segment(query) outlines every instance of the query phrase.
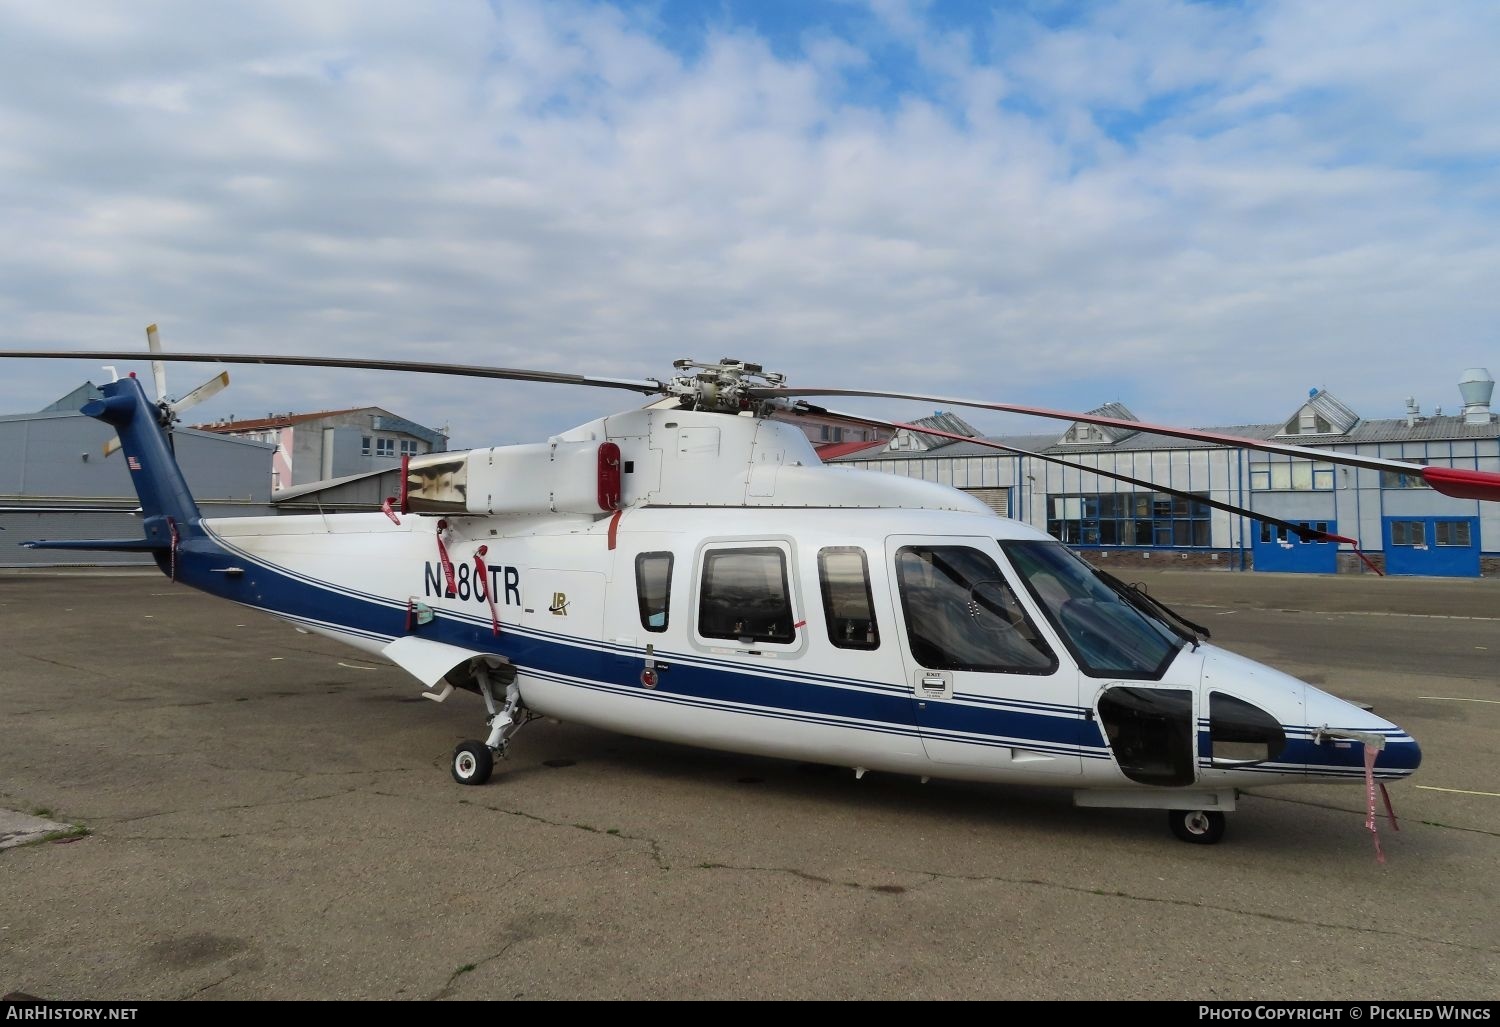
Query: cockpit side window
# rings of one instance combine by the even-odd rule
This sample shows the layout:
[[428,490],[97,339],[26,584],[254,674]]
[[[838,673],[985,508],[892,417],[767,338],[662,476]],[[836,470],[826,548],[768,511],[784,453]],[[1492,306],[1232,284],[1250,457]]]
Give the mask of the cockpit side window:
[[639,554],[635,561],[639,614],[642,626],[651,632],[664,632],[668,625],[673,554],[669,552],[649,552]]
[[1286,747],[1286,736],[1281,724],[1267,712],[1235,697],[1215,691],[1210,694],[1210,735],[1213,761],[1217,765],[1241,764],[1275,760]]
[[1004,540],[999,545],[1084,672],[1090,676],[1160,680],[1183,643],[1168,626],[1146,615],[1105,584],[1084,561],[1059,542]]
[[896,569],[910,647],[915,660],[928,669],[1034,674],[1049,674],[1057,668],[1057,660],[992,560],[984,552],[965,546],[906,546],[896,553]]
[[780,549],[771,547],[710,550],[704,558],[698,630],[703,637],[735,640],[747,644],[753,642],[794,643],[795,635],[785,557]]
[[858,547],[824,547],[818,554],[819,579],[829,639],[834,646],[847,649],[874,650],[880,645],[865,551]]

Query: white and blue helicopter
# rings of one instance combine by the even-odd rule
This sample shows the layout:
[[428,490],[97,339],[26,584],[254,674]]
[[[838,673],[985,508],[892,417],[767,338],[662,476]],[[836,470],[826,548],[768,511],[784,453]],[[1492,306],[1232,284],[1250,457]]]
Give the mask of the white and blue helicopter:
[[[1067,787],[1078,805],[1167,810],[1172,833],[1188,842],[1217,843],[1244,786],[1405,779],[1420,765],[1419,744],[1397,725],[1295,678],[1206,643],[1208,633],[1144,594],[1091,567],[1063,544],[948,487],[898,476],[824,466],[792,416],[811,412],[889,428],[910,427],[810,407],[807,396],[885,396],[1110,424],[1108,417],[995,403],[863,390],[786,388],[783,377],[743,361],[677,362],[671,378],[633,380],[486,367],[262,355],[153,353],[153,359],[386,369],[589,386],[662,397],[537,443],[412,457],[383,514],[203,518],[171,451],[172,407],[150,401],[135,376],[112,380],[83,412],[115,428],[141,502],[142,539],[32,542],[35,547],[148,552],[172,579],[385,658],[411,674],[440,703],[458,688],[478,693],[487,708],[487,737],[456,746],[451,774],[462,785],[484,785],[524,724],[540,716],[676,743],[909,775]],[[1441,492],[1500,500],[1500,476],[1130,422],[1129,428],[1420,475]],[[122,352],[0,352],[0,357],[134,360]],[[1324,540],[1353,541],[1276,521]]]

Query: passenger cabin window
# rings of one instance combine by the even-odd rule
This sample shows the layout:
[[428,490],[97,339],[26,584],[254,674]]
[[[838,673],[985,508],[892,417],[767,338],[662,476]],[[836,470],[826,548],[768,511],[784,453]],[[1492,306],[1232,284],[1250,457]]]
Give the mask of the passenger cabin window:
[[668,625],[671,577],[673,564],[673,554],[669,552],[640,553],[635,560],[639,611],[642,626],[648,631],[664,632]]
[[788,644],[796,640],[784,553],[777,547],[712,550],[705,554],[698,629],[702,637],[734,640],[746,644],[757,642]]
[[924,667],[931,669],[1036,674],[1048,674],[1057,668],[1057,660],[992,560],[981,551],[961,546],[901,547],[896,556],[897,577],[912,656]]
[[829,639],[835,647],[870,651],[879,647],[879,635],[875,617],[866,556],[863,549],[856,547],[828,547],[820,550],[818,557],[820,585]]

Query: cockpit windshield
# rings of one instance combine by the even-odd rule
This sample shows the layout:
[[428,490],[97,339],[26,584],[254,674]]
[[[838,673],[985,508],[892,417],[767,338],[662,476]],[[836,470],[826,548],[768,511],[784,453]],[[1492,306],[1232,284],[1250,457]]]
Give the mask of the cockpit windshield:
[[1182,646],[1184,640],[1167,625],[1131,603],[1099,578],[1091,567],[1060,542],[1000,540],[1000,545],[1082,669],[1091,676],[1158,680]]

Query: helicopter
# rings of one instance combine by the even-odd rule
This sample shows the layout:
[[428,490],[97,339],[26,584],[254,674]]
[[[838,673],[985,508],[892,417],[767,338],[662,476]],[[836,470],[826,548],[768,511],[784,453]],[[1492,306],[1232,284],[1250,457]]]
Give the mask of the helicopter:
[[[172,452],[173,405],[149,400],[134,374],[107,382],[82,412],[114,427],[140,501],[143,538],[29,542],[32,547],[148,553],[170,579],[342,642],[401,667],[438,703],[464,690],[483,699],[486,735],[457,744],[448,767],[459,785],[485,785],[524,726],[541,716],[669,742],[895,774],[1069,788],[1076,806],[1165,810],[1173,835],[1193,844],[1220,842],[1241,788],[1268,784],[1366,782],[1373,828],[1375,783],[1408,778],[1422,762],[1419,744],[1397,724],[1295,678],[1210,644],[1208,630],[1086,562],[1061,542],[946,485],[823,464],[796,418],[809,415],[892,429],[936,430],[828,410],[809,397],[867,396],[928,401],[1110,425],[1108,416],[878,390],[787,388],[785,376],[744,360],[676,361],[672,377],[631,379],[469,365],[248,354],[162,353],[155,345],[150,359],[389,370],[537,382],[634,392],[651,400],[535,443],[403,457],[399,490],[379,512],[301,516],[203,518]],[[1453,497],[1500,500],[1500,476],[1129,421],[1130,429],[1418,475]],[[1215,506],[1319,540],[1356,541],[1215,501]],[[0,357],[132,360],[127,352],[0,351]]]

